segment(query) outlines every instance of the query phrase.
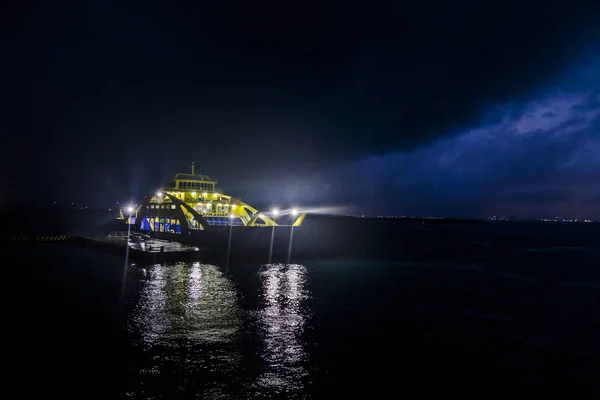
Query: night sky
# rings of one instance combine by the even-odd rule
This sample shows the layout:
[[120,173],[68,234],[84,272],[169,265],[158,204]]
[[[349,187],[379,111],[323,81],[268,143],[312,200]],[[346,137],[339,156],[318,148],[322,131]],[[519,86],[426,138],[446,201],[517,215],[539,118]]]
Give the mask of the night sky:
[[217,179],[225,192],[262,207],[280,203],[328,207],[346,213],[486,217],[490,215],[600,217],[600,1],[413,2],[283,1],[64,1],[17,1],[0,13],[2,111],[1,116],[3,189],[0,193],[0,207],[20,203],[43,207],[54,203],[107,208],[130,198],[138,202],[177,172],[187,172],[193,160],[198,170]]

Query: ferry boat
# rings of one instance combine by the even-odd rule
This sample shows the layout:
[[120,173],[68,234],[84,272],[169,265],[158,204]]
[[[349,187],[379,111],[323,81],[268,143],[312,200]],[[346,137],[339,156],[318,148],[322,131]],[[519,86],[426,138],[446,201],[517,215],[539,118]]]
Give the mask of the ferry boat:
[[128,215],[128,221],[134,229],[143,232],[149,232],[155,234],[195,235],[215,231],[222,231],[224,227],[237,227],[252,228],[285,226],[296,227],[301,225],[304,220],[306,214],[300,212],[296,209],[275,209],[270,212],[262,212],[237,198],[227,194],[217,187],[218,182],[206,175],[196,174],[194,163],[191,164],[191,173],[177,173],[169,183],[150,196],[149,200],[139,205],[134,209],[121,208],[119,219],[125,220]]

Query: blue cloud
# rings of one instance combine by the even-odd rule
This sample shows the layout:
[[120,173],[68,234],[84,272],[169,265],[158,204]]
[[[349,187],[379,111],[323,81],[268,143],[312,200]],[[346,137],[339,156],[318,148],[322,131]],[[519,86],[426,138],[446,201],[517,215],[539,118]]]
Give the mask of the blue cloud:
[[370,157],[358,162],[343,166],[330,173],[337,183],[338,193],[365,206],[375,200],[376,207],[397,214],[448,214],[470,216],[481,216],[501,213],[505,210],[515,213],[532,213],[539,205],[539,214],[549,212],[555,206],[555,211],[572,215],[584,212],[599,215],[600,207],[594,208],[590,201],[600,195],[600,106],[598,92],[572,93],[564,92],[526,103],[517,113],[510,107],[506,107],[506,112],[497,122],[467,130],[451,138],[442,139],[412,152],[401,151],[390,154]]

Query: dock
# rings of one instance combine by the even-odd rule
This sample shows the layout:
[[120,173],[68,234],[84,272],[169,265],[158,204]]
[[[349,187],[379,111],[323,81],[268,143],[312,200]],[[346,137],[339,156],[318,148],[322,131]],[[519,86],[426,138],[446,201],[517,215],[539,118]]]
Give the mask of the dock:
[[207,252],[197,246],[191,246],[172,241],[159,239],[154,238],[142,241],[131,241],[124,237],[96,236],[94,237],[84,237],[79,240],[86,246],[117,254],[125,254],[126,246],[129,245],[129,257],[134,260],[142,260],[152,262],[187,261],[201,260]]
[[129,245],[129,258],[133,260],[142,260],[150,262],[193,261],[199,261],[205,258],[206,254],[206,249],[198,247],[167,240],[153,238],[142,241],[135,241],[127,240],[127,236],[93,236],[51,235],[27,236],[21,235],[19,236],[4,236],[0,237],[0,243],[12,245],[28,245],[39,243],[68,243],[96,249],[105,252],[124,256],[126,252],[126,246]]

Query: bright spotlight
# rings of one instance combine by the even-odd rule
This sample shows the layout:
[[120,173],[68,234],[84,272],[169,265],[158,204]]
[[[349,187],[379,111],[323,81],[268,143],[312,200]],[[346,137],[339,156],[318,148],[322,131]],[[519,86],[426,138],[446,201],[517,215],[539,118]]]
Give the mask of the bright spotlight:
[[233,204],[231,205],[232,209],[236,208],[236,204]]
[[298,210],[294,208],[293,210],[292,208],[292,215],[295,216],[298,214]]
[[164,196],[163,195],[163,193],[159,191],[158,193],[157,191],[157,196],[160,197]]
[[276,209],[272,209],[272,214],[276,216],[276,214],[277,216],[279,211]]
[[203,196],[206,197],[207,195],[206,191],[205,193],[204,191]]
[[195,191],[191,193],[192,196],[196,196],[196,192]]
[[127,211],[130,213],[134,212],[133,211],[133,207],[129,206],[128,208],[127,206]]
[[218,197],[218,193],[214,193],[214,197],[217,198]]
[[229,217],[232,219],[235,217],[234,214],[231,214]]

